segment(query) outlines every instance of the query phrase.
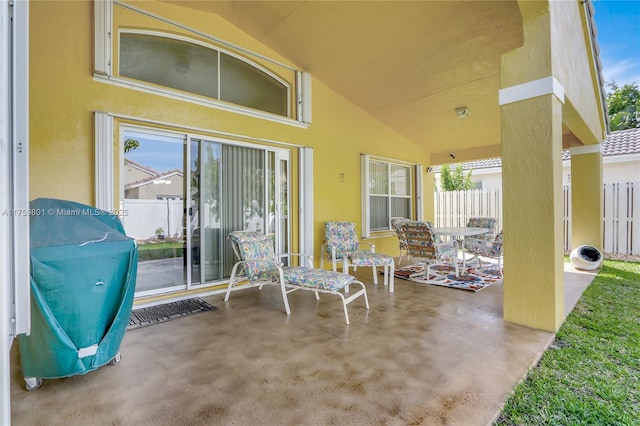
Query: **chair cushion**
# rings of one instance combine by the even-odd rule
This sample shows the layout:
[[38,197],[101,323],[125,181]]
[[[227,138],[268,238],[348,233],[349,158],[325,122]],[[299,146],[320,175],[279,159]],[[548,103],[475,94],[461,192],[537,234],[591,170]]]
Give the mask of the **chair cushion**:
[[353,252],[357,251],[358,243],[358,239],[354,223],[350,222],[327,222],[325,225],[325,236],[327,247],[327,252],[330,257],[332,248],[335,248],[337,257],[350,256]]
[[[312,289],[331,291],[337,291],[342,289],[353,281],[355,277],[342,273],[305,267],[283,267],[283,276],[286,284],[291,284]],[[277,269],[273,269],[263,271],[254,278],[261,281],[267,281],[275,283],[279,282],[279,277]]]
[[315,288],[330,291],[338,291],[355,280],[355,277],[347,274],[319,269],[313,269],[304,274],[298,285],[310,288]]
[[259,260],[269,260],[273,262],[254,262],[248,261],[245,266],[247,274],[250,280],[252,280],[263,272],[275,269],[274,267],[278,262],[274,253],[271,241],[272,240],[265,239],[257,241],[246,241],[238,243],[238,248],[242,259]]
[[497,221],[495,218],[487,217],[476,217],[474,218],[469,218],[467,225],[469,227],[476,227],[487,228],[490,230],[485,234],[473,235],[467,237],[473,238],[477,238],[487,240],[492,239],[495,233],[495,229]]
[[373,253],[366,251],[359,251],[352,254],[351,259],[351,263],[355,266],[379,266],[390,265],[395,262],[391,256],[379,253]]
[[[288,266],[283,268],[283,277],[286,283],[291,283],[299,286],[303,278],[309,271],[312,271],[312,268],[296,266]],[[270,268],[272,269],[264,270],[257,274],[254,278],[261,281],[279,282],[279,276],[277,268]]]

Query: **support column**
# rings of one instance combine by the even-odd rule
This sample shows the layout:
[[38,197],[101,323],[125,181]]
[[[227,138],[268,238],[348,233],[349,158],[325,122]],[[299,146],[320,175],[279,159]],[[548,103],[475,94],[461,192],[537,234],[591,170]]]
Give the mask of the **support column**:
[[601,144],[571,148],[571,178],[572,226],[572,249],[582,245],[594,246],[603,252],[603,181]]
[[551,47],[551,26],[547,1],[536,2],[520,1],[519,5],[523,19],[524,46],[503,56],[501,69],[502,87],[500,91],[504,232],[504,320],[540,329],[556,332],[564,318],[564,280],[562,234],[562,114],[565,90],[553,76]]
[[562,220],[562,103],[553,95],[546,95],[502,106],[503,184],[503,202],[505,237],[504,250],[504,318],[508,321],[550,331],[557,331],[564,317],[564,280],[562,234],[563,227]]

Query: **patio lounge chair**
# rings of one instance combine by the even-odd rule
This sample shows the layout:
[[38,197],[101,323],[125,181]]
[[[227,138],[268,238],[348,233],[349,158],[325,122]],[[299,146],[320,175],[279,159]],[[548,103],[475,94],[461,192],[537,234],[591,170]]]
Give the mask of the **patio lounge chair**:
[[424,221],[406,221],[400,225],[407,241],[407,256],[416,265],[420,265],[424,267],[424,274],[427,280],[430,280],[430,275],[441,276],[441,275],[431,271],[431,266],[440,265],[449,265],[453,267],[457,276],[458,274],[458,250],[459,246],[456,240],[446,242],[442,242],[434,232],[431,223]]
[[[319,300],[319,293],[324,293],[336,295],[342,300],[346,323],[349,324],[347,305],[359,297],[363,295],[366,309],[370,309],[364,284],[350,275],[313,268],[311,258],[306,256],[288,253],[288,256],[300,256],[308,262],[310,266],[283,266],[279,258],[286,255],[276,255],[273,248],[273,242],[270,237],[259,232],[249,231],[234,231],[229,234],[233,249],[239,261],[233,267],[224,300],[228,302],[231,290],[238,290],[257,286],[260,290],[264,285],[273,284],[280,286],[287,315],[291,314],[287,294],[297,290],[309,290],[315,292],[316,300]],[[349,285],[358,285],[362,288],[347,297],[340,290],[348,293]],[[248,279],[249,284],[237,285]]]
[[501,231],[492,239],[470,238],[464,239],[464,247],[468,252],[473,254],[476,261],[477,268],[482,267],[482,261],[480,257],[492,258],[497,260],[499,273],[501,277],[502,275],[503,237],[503,231]]
[[[375,246],[371,243],[359,241],[355,229],[355,223],[351,222],[327,222],[325,225],[325,244],[323,244],[321,252],[321,265],[324,265],[324,258],[325,252],[329,255],[333,267],[333,271],[337,271],[337,264],[342,261],[343,273],[348,274],[349,267],[368,266],[372,267],[374,285],[378,285],[377,267],[381,265],[384,269],[384,285],[389,287],[389,292],[394,293],[394,275],[395,265],[393,257],[383,254],[375,253]],[[368,245],[370,250],[360,250],[360,245]]]

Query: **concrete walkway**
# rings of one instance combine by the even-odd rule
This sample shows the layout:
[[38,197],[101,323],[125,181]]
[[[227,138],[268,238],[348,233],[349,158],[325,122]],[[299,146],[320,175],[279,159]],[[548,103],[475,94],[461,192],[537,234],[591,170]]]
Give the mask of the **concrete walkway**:
[[[40,389],[27,393],[20,370],[17,341],[12,350],[12,421],[14,425],[351,425],[484,425],[492,423],[513,387],[537,361],[552,339],[554,334],[508,323],[502,320],[502,289],[504,284],[495,284],[477,293],[396,280],[396,294],[389,294],[382,285],[372,285],[370,270],[359,270],[357,275],[366,283],[372,310],[365,310],[360,300],[349,305],[351,325],[346,327],[339,298],[322,294],[318,303],[310,292],[290,293],[292,316],[286,317],[277,287],[234,292],[226,304],[220,295],[205,298],[219,309],[127,332],[121,349],[123,362],[116,366],[106,366],[81,376],[45,381]],[[565,275],[566,305],[570,310],[595,275],[576,271],[567,264]]]

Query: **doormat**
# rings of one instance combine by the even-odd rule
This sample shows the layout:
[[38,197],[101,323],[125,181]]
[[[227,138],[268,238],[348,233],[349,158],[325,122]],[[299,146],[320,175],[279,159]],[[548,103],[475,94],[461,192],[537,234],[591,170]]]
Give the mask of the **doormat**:
[[127,330],[130,330],[163,322],[201,312],[216,310],[217,308],[200,298],[192,298],[183,300],[134,310],[131,313]]
[[456,277],[454,267],[437,265],[430,268],[432,272],[428,279],[424,274],[424,267],[415,265],[399,268],[395,272],[395,277],[422,284],[426,284],[435,285],[477,292],[495,283],[503,281],[499,273],[498,268],[496,264],[486,264],[480,268],[468,268]]

